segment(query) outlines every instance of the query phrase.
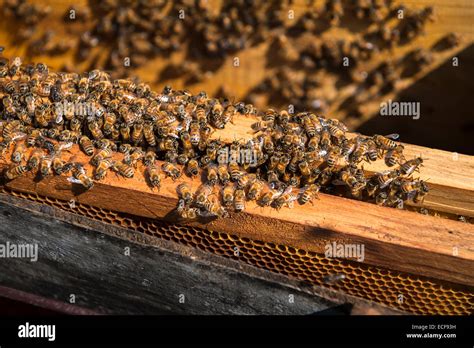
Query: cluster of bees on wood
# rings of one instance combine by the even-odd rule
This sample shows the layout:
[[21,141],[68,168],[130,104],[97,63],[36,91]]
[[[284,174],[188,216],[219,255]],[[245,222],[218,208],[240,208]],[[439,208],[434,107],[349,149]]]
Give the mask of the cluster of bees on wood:
[[[138,170],[143,172],[151,188],[160,188],[164,176],[176,181],[184,174],[203,183],[194,193],[185,180],[178,186],[179,203],[177,211],[182,218],[211,217],[225,217],[232,211],[244,211],[247,200],[275,208],[292,207],[295,200],[304,205],[318,197],[318,191],[331,192],[341,187],[354,198],[372,200],[381,205],[402,208],[405,200],[421,201],[428,191],[426,182],[412,177],[422,165],[423,158],[404,159],[403,146],[393,140],[394,135],[366,137],[359,135],[350,138],[345,127],[341,122],[308,112],[292,114],[286,111],[268,110],[262,113],[250,104],[210,98],[204,91],[194,95],[184,90],[174,90],[168,86],[159,93],[154,91],[146,84],[124,79],[112,80],[108,74],[98,69],[82,74],[53,72],[43,63],[24,65],[18,57],[11,61],[2,57],[0,61],[0,96],[1,102],[0,147],[3,156],[12,152],[3,176],[8,180],[12,180],[28,172],[35,173],[40,179],[52,175],[67,175],[70,182],[91,189],[96,181],[103,180],[109,172],[131,179]],[[216,129],[222,129],[236,117],[244,117],[256,114],[258,121],[251,126],[251,140],[236,139],[229,144],[211,136]],[[371,162],[381,158],[392,169],[368,176],[359,165],[364,162]],[[89,174],[86,162],[77,161],[73,156],[66,160],[60,155],[70,150],[76,143],[89,158],[93,171]],[[255,161],[249,162],[220,156],[227,145],[232,153],[253,152]],[[67,104],[92,106],[87,113],[77,108],[57,108]]]

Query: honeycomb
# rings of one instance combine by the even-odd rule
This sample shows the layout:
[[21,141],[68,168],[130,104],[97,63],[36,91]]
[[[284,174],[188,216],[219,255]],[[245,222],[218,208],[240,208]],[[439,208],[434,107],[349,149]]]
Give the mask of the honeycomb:
[[[288,246],[243,238],[235,235],[188,226],[184,226],[154,219],[144,218],[77,203],[72,208],[68,202],[35,194],[21,192],[2,187],[0,192],[48,205],[85,216],[89,218],[122,227],[157,238],[164,239],[243,262],[264,269],[314,284],[323,286],[344,292],[351,295],[386,305],[404,311],[419,314],[464,315],[473,313],[474,298],[472,288],[438,280],[341,259],[327,258],[321,254]],[[327,283],[327,276],[344,274],[344,278],[333,283]]]

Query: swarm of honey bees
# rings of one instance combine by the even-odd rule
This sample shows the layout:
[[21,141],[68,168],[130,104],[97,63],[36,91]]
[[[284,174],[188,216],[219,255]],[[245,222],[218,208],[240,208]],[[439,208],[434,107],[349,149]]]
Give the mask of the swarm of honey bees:
[[[29,172],[35,174],[40,179],[52,175],[67,175],[70,182],[91,189],[96,181],[103,180],[110,172],[131,179],[139,169],[143,171],[151,188],[159,188],[164,176],[177,181],[183,174],[204,181],[195,193],[184,180],[178,187],[179,202],[177,211],[181,218],[193,219],[199,217],[226,217],[230,211],[243,212],[248,201],[278,209],[293,206],[295,201],[305,204],[317,198],[319,191],[330,193],[339,190],[354,198],[375,202],[380,205],[401,208],[406,200],[421,201],[428,191],[427,183],[412,176],[422,167],[423,158],[406,159],[403,154],[403,145],[394,142],[396,135],[367,137],[347,133],[346,127],[339,121],[309,112],[291,113],[271,109],[260,113],[253,105],[208,97],[205,92],[194,95],[184,90],[174,90],[168,86],[160,93],[154,91],[146,84],[124,79],[112,80],[106,72],[95,70],[82,74],[53,72],[43,63],[24,65],[18,57],[13,60],[0,58],[1,118],[0,130],[2,155],[11,154],[3,176],[9,181]],[[229,144],[212,136],[216,129],[222,129],[237,117],[257,117],[250,130],[251,139],[236,139]],[[60,155],[74,144],[78,144],[94,168],[92,173],[87,172],[85,164],[70,159],[66,160]],[[390,169],[370,176],[362,169],[363,162],[371,162],[382,158]],[[223,156],[226,152],[251,154],[252,162],[241,157]],[[116,154],[121,154],[122,160],[117,160]]]

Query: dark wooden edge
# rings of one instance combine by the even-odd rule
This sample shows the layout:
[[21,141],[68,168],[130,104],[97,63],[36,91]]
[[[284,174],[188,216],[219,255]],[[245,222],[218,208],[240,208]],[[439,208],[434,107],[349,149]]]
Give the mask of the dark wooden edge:
[[[273,295],[276,309],[282,306],[277,300],[278,293],[293,294],[298,298],[305,299],[307,305],[312,303],[314,308],[320,310],[345,303],[350,303],[357,308],[357,313],[401,314],[402,312],[333,290],[310,284],[254,267],[246,264],[175,243],[159,239],[108,224],[96,221],[52,207],[1,194],[0,199],[1,218],[17,219],[28,216],[38,224],[44,221],[59,230],[49,230],[50,241],[41,241],[63,247],[62,253],[68,253],[67,243],[75,236],[83,239],[83,243],[74,252],[81,258],[86,258],[82,265],[88,265],[95,260],[87,259],[88,255],[81,254],[81,248],[88,250],[95,247],[96,243],[102,244],[100,250],[105,253],[108,248],[117,248],[130,247],[138,257],[150,256],[156,263],[156,267],[166,266],[164,257],[180,261],[181,269],[192,267],[193,271],[202,273],[201,281],[210,278],[217,273],[221,277],[223,284],[230,279],[237,280],[241,285],[260,290],[255,295],[264,299],[266,290]],[[102,305],[99,312],[110,313],[123,313],[123,309],[107,308],[107,297],[102,297]],[[118,289],[121,283],[109,278],[110,274],[103,274],[108,287]],[[67,288],[70,283],[70,274],[61,274],[66,279],[60,280],[58,285]],[[209,298],[217,299],[221,294],[212,287],[207,287]],[[92,274],[91,279],[87,283],[88,291],[93,291],[94,285],[103,280],[94,279]],[[133,309],[129,313],[141,313],[147,300],[133,298],[140,303],[141,310]],[[184,313],[205,314],[202,308],[188,308]],[[25,281],[22,291],[40,292]],[[237,314],[239,310],[226,308],[222,313]],[[81,306],[87,308],[94,302],[89,296],[90,302],[77,303]],[[156,268],[144,273],[150,277],[157,272]],[[241,296],[242,286],[240,286],[232,296]],[[15,274],[15,270],[3,269],[4,274]],[[129,284],[129,289],[135,286],[141,290],[140,284]],[[140,270],[124,269],[123,272],[140,272]],[[5,215],[5,210],[15,213],[11,216]],[[254,309],[254,314],[272,314],[272,312],[259,313]],[[311,314],[312,309],[306,307],[306,314]],[[47,259],[44,263],[51,263],[53,259]],[[5,234],[5,227],[1,227],[2,234]],[[48,278],[41,281],[48,285]],[[304,314],[304,308],[300,308],[300,314]],[[27,235],[26,229],[21,235]],[[159,295],[166,297],[166,292]],[[112,294],[106,293],[109,298]],[[174,284],[168,284],[171,288]],[[80,269],[75,270],[80,273]]]

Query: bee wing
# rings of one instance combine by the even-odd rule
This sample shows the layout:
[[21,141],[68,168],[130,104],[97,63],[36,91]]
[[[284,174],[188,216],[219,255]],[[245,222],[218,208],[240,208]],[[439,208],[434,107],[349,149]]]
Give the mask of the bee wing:
[[18,140],[19,139],[23,139],[27,137],[27,134],[22,132],[16,132],[14,136],[12,137],[12,141]]
[[386,135],[385,136],[385,137],[390,139],[395,140],[399,139],[400,136],[398,135],[400,134],[394,133]]
[[293,188],[293,186],[289,186],[282,192],[282,196],[284,194],[290,194],[292,192]]
[[388,180],[382,185],[380,185],[380,189],[382,189],[388,186],[394,179],[390,179]]
[[83,183],[79,180],[73,177],[68,177],[67,180],[72,183],[77,184],[81,184]]

